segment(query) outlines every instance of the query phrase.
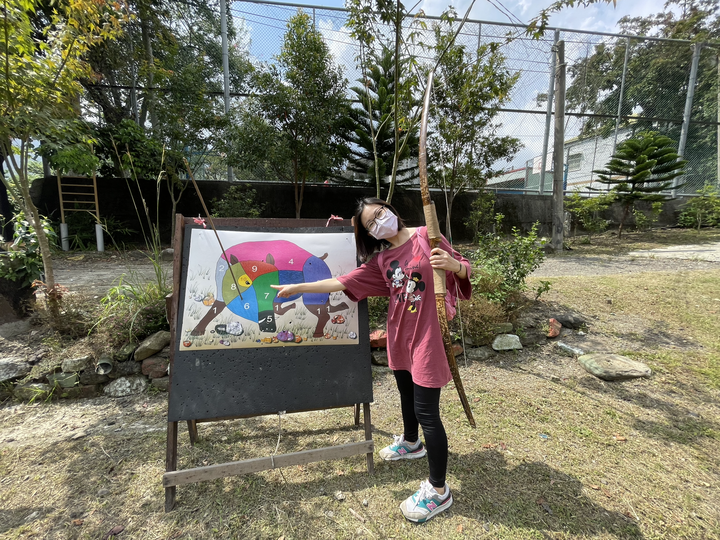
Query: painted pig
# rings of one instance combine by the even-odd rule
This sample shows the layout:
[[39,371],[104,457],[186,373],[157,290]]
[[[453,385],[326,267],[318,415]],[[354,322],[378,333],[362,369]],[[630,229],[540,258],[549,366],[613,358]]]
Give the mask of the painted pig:
[[319,319],[312,337],[321,337],[331,313],[348,309],[348,305],[344,302],[334,306],[330,305],[329,293],[309,293],[294,295],[285,299],[277,298],[277,291],[270,285],[283,285],[317,281],[333,277],[324,260],[328,256],[317,257],[291,242],[282,240],[247,242],[231,246],[217,261],[215,274],[217,293],[214,302],[207,313],[190,334],[203,335],[209,323],[226,308],[242,318],[258,323],[261,332],[276,332],[275,316],[283,314],[295,307],[295,303],[283,307],[284,303],[291,302],[303,296],[304,306]]

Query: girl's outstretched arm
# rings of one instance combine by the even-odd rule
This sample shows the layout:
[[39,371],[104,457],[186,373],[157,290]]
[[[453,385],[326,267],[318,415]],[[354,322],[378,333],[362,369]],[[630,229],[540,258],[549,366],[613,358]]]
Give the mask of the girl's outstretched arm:
[[335,278],[331,278],[315,282],[284,285],[272,285],[270,286],[278,291],[277,295],[280,297],[289,297],[296,294],[305,293],[328,293],[345,290],[346,288],[340,281]]

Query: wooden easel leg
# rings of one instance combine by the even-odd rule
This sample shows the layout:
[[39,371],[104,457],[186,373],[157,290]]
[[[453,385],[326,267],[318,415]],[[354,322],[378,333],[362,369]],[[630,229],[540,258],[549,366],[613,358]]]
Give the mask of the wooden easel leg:
[[[177,470],[177,456],[178,422],[168,422],[167,433],[166,467],[166,472],[175,471]],[[175,504],[176,492],[176,486],[175,486],[165,488],[165,511],[168,512],[172,510]]]
[[355,427],[358,427],[360,423],[360,404],[355,404],[354,407],[354,423]]
[[190,440],[192,447],[198,439],[198,437],[197,424],[195,420],[188,420],[187,422]]
[[[365,440],[372,440],[372,431],[370,409],[370,403],[363,403],[364,422],[365,432]],[[373,451],[366,454],[367,467],[369,474],[374,474],[374,470]],[[359,411],[359,405],[358,408]]]

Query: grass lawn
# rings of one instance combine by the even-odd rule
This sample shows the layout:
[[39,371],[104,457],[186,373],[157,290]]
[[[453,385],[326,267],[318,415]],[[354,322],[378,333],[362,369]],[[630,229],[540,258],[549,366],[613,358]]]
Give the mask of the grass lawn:
[[[619,352],[646,363],[654,370],[652,378],[606,383],[586,373],[573,357],[563,356],[552,341],[515,353],[498,354],[483,362],[459,363],[478,429],[469,427],[452,383],[443,391],[441,407],[450,442],[449,482],[456,500],[451,509],[423,526],[404,521],[397,506],[428,476],[426,460],[386,463],[376,458],[374,476],[367,475],[363,456],[177,487],[177,509],[165,514],[161,478],[164,471],[166,396],[159,394],[130,398],[4,405],[0,410],[0,538],[97,539],[122,526],[119,539],[281,539],[408,538],[569,539],[573,538],[720,539],[720,269],[714,271],[550,278],[552,289],[530,308],[546,318],[568,307],[588,320],[587,335],[569,334],[560,338],[590,350]],[[191,447],[185,429],[180,429],[180,469],[271,455],[274,451],[286,453],[362,440],[363,430],[354,427],[351,408],[285,415],[278,444],[278,417],[264,417],[199,425],[201,441]],[[373,376],[375,401],[371,408],[376,448],[384,447],[401,428],[398,396],[391,373],[378,369]],[[630,249],[644,249],[668,240],[646,238]],[[586,249],[620,250],[610,239]],[[70,434],[82,428],[88,434],[73,440]],[[718,241],[707,234],[702,241]]]

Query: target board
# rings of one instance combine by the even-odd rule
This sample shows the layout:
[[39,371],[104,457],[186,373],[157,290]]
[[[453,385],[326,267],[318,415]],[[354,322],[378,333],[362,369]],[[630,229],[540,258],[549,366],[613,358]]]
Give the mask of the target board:
[[345,274],[358,266],[352,227],[308,228],[257,228],[218,226],[218,233],[194,224],[185,224],[169,401],[169,421],[198,420],[328,408],[372,402],[369,335],[366,302],[354,303],[342,293],[308,293],[280,299],[271,285],[313,282]]

